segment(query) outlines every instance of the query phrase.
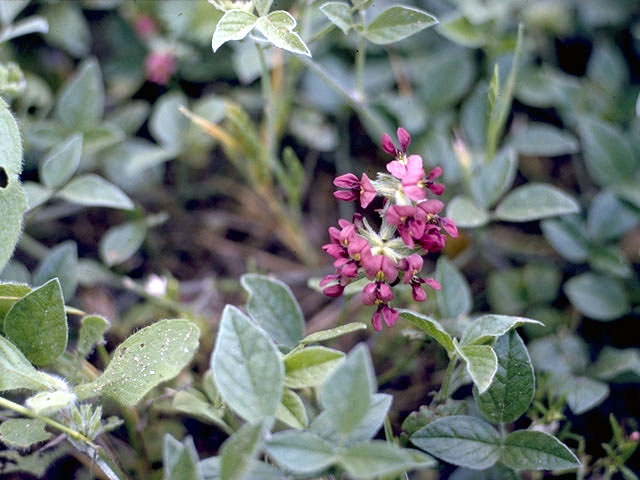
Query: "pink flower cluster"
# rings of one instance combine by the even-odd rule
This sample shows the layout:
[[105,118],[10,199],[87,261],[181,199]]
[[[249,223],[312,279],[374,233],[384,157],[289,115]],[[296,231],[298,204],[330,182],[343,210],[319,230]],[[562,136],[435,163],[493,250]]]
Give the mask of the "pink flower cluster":
[[398,319],[398,311],[389,305],[395,297],[392,287],[399,283],[399,279],[411,287],[413,299],[421,302],[427,298],[423,285],[439,290],[441,285],[434,279],[419,276],[423,267],[423,255],[441,250],[446,242],[445,233],[456,238],[458,233],[454,220],[438,216],[444,206],[440,200],[428,198],[428,192],[439,196],[444,192],[445,186],[434,181],[443,173],[439,166],[426,174],[420,155],[406,155],[412,138],[404,128],[398,128],[397,134],[400,147],[396,148],[388,134],[382,136],[382,149],[395,157],[385,166],[389,173],[379,172],[373,181],[364,172],[360,178],[350,172],[334,179],[334,185],[341,189],[333,193],[335,197],[344,201],[359,201],[361,207],[365,210],[378,195],[384,198],[383,208],[375,211],[380,214],[380,226],[377,232],[361,214],[356,214],[351,222],[344,219],[339,220],[339,228],[329,227],[330,242],[322,247],[334,260],[335,273],[324,277],[320,283],[326,296],[335,297],[341,296],[348,284],[365,276],[369,281],[362,290],[361,299],[363,304],[377,306],[372,318],[372,324],[375,330],[381,330],[383,322],[390,328]]

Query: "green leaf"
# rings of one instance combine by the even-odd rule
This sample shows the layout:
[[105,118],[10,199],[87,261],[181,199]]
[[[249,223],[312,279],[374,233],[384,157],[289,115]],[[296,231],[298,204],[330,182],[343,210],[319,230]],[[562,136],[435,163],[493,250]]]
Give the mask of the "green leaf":
[[33,445],[51,439],[51,434],[45,430],[46,424],[41,420],[29,418],[11,418],[3,421],[0,425],[0,441],[10,448],[17,448],[24,449],[29,448]]
[[618,280],[593,273],[585,273],[569,279],[563,287],[567,296],[576,309],[586,316],[601,321],[610,321],[621,317],[630,311],[631,305],[627,294],[623,286]]
[[265,37],[270,42],[277,47],[294,53],[311,56],[309,49],[299,35],[293,31],[297,24],[296,20],[287,12],[282,10],[278,10],[261,17],[256,21],[256,27]]
[[576,200],[556,187],[546,184],[530,183],[516,188],[508,194],[496,208],[495,215],[497,219],[515,222],[525,222],[550,217],[575,213],[579,213],[580,207]]
[[89,25],[82,12],[82,6],[71,2],[64,2],[55,4],[47,4],[42,11],[48,22],[48,27],[47,43],[60,48],[70,54],[74,57],[79,58],[86,57],[89,53],[91,46],[91,34]]
[[308,424],[308,416],[303,402],[299,396],[293,391],[285,387],[283,394],[283,397],[276,413],[276,418],[293,428],[301,430],[305,428]]
[[19,283],[0,283],[0,325],[4,326],[4,317],[14,303],[32,290],[28,285]]
[[480,394],[484,393],[491,385],[497,372],[498,366],[498,361],[497,356],[492,347],[485,345],[469,345],[455,349],[466,364],[466,369],[473,382],[477,388]]
[[419,430],[411,436],[411,442],[422,449],[446,462],[476,470],[482,470],[492,466],[500,459],[501,443],[499,434],[491,425],[484,421],[475,417],[465,416],[450,416],[433,421]]
[[75,402],[77,398],[75,394],[69,391],[63,390],[57,390],[50,392],[40,392],[28,398],[25,402],[26,406],[35,412],[41,415],[50,415],[67,408],[71,407]]
[[82,131],[90,127],[97,126],[104,112],[105,96],[102,78],[99,63],[94,57],[82,63],[72,78],[65,83],[59,95],[55,113],[57,118],[70,130]]
[[48,187],[53,188],[58,188],[65,184],[73,175],[76,171],[79,165],[82,153],[83,135],[79,133],[73,135],[61,143],[53,147],[43,160],[40,166],[39,173],[40,180]]
[[26,7],[30,0],[16,0],[12,2],[0,4],[0,22],[3,26],[12,24],[14,20],[22,10]]
[[303,338],[305,325],[302,311],[290,288],[281,281],[261,275],[253,274],[246,274],[241,277],[241,283],[243,287],[250,295],[247,305],[247,309],[251,317],[270,335],[277,345],[284,346],[288,349],[294,348]]
[[511,433],[504,439],[502,453],[499,460],[508,467],[518,470],[559,470],[572,469],[580,467],[580,461],[570,449],[555,437],[542,432],[522,430]]
[[523,155],[532,156],[552,157],[577,153],[579,150],[578,140],[572,135],[548,124],[536,123],[531,123],[526,129],[519,132],[515,135],[513,141],[515,150]]
[[91,352],[95,345],[100,345],[104,343],[104,333],[110,328],[110,322],[105,318],[99,315],[87,315],[82,318],[76,350],[81,357],[87,357]]
[[329,418],[336,430],[345,436],[354,430],[367,414],[376,385],[375,377],[370,355],[365,345],[359,344],[351,352],[343,362],[339,368],[335,369],[325,382],[320,393],[320,402],[324,410],[329,412]]
[[297,474],[312,474],[317,473],[325,469],[334,463],[335,459],[335,454],[332,445],[313,433],[288,430],[279,432],[274,434],[267,444],[265,448],[267,452],[275,461],[278,465],[287,470]]
[[625,349],[617,349],[607,346],[602,351],[590,372],[597,378],[608,381],[614,381],[626,374],[635,374],[636,377],[640,377],[640,349],[635,349],[631,348]]
[[211,367],[218,390],[227,405],[247,421],[251,422],[275,415],[282,398],[284,385],[284,367],[282,359],[276,347],[263,330],[256,325],[238,309],[228,305],[223,312],[215,347],[211,359]]
[[188,107],[188,100],[185,95],[180,92],[170,92],[160,97],[155,103],[149,122],[149,130],[155,140],[172,153],[177,154],[183,150],[190,125],[190,121],[179,111],[179,107]]
[[631,264],[619,246],[615,245],[610,245],[606,246],[600,245],[593,245],[589,252],[588,262],[592,269],[603,274],[625,279],[629,279],[633,277],[633,270]]
[[118,265],[128,260],[143,245],[147,230],[144,222],[125,222],[125,223],[112,227],[104,234],[99,243],[99,251],[102,261],[108,266]]
[[591,238],[599,240],[612,240],[632,229],[639,223],[640,217],[634,208],[629,206],[618,198],[614,193],[608,190],[602,190],[591,201],[589,208],[587,220],[587,230]]
[[540,225],[545,238],[558,253],[568,260],[575,263],[581,263],[587,260],[589,246],[584,225],[580,219],[575,216],[569,216],[559,219],[551,219],[543,220]]
[[594,408],[603,402],[609,396],[610,390],[608,384],[586,377],[578,377],[562,375],[552,375],[551,380],[554,394],[559,397],[562,396],[566,399],[567,404],[575,415],[580,415]]
[[478,25],[471,22],[464,16],[460,14],[454,14],[441,22],[437,27],[439,33],[448,39],[462,46],[470,48],[477,48],[485,46],[491,40],[491,33],[486,25]]
[[28,181],[22,185],[22,187],[27,200],[28,210],[32,210],[48,201],[53,193],[49,188],[43,186],[39,183]]
[[320,7],[320,9],[324,15],[346,35],[353,25],[353,20],[351,12],[351,7],[347,3],[331,1],[324,4]]
[[251,466],[251,462],[257,455],[264,441],[264,432],[266,429],[266,424],[262,421],[253,424],[249,423],[244,426],[225,441],[221,448],[221,480],[238,480],[246,478]]
[[541,322],[532,319],[521,317],[501,315],[492,315],[490,314],[481,316],[475,320],[468,326],[463,335],[461,341],[462,345],[479,344],[490,342],[512,330],[526,324],[533,324],[543,326]]
[[16,472],[29,473],[39,478],[43,478],[50,466],[59,458],[67,454],[72,447],[63,446],[58,448],[41,451],[37,451],[29,455],[20,455],[17,451],[11,450],[7,450],[0,452],[0,473],[5,474]]
[[64,353],[67,343],[68,329],[61,286],[57,279],[53,279],[42,286],[34,290],[15,303],[6,315],[4,323],[4,331],[6,335],[25,355],[34,365],[43,365],[50,364]]
[[299,388],[316,387],[322,384],[327,375],[331,373],[336,366],[344,358],[344,354],[340,351],[320,346],[314,346],[291,352],[291,353],[285,356],[284,360],[286,376],[284,381],[286,386],[290,388]]
[[436,266],[436,279],[440,284],[442,289],[436,292],[438,304],[441,315],[445,318],[454,318],[469,313],[472,307],[472,301],[470,288],[465,278],[455,265],[449,261],[446,257],[442,256],[438,259]]
[[258,13],[258,15],[262,16],[267,15],[270,9],[273,2],[273,0],[252,0],[253,3]]
[[186,391],[182,390],[177,392],[173,399],[172,407],[181,412],[197,418],[207,423],[219,426],[227,432],[231,428],[223,421],[224,409],[217,409],[201,395],[197,395],[198,391]]
[[440,323],[429,317],[412,311],[400,309],[399,312],[400,316],[406,319],[418,328],[437,341],[440,345],[446,349],[447,353],[451,354],[455,350],[452,338]]
[[498,368],[492,384],[486,392],[481,395],[476,388],[473,393],[479,408],[485,417],[493,423],[508,423],[513,422],[526,412],[533,398],[535,391],[535,378],[532,363],[523,341],[515,331],[511,331],[497,339],[493,347],[498,359]]
[[22,148],[21,139],[17,124],[9,110],[7,105],[0,97],[0,149],[0,179],[4,179],[0,183],[0,218],[2,218],[3,225],[0,231],[0,271],[4,268],[11,256],[22,231],[23,214],[27,208],[27,204],[25,194],[17,178],[22,171]]
[[49,252],[41,261],[33,275],[33,283],[36,285],[41,285],[55,277],[59,280],[62,290],[64,298],[70,300],[74,295],[78,284],[77,277],[77,267],[78,263],[77,246],[74,241],[67,241],[58,245]]
[[576,372],[581,372],[585,370],[589,362],[589,352],[588,347],[582,338],[575,335],[569,335],[565,336],[549,336],[532,341],[528,345],[528,349],[534,364],[536,370],[551,372],[557,374],[570,374]]
[[319,331],[308,335],[299,342],[303,344],[317,343],[333,339],[356,331],[367,329],[367,325],[360,322],[353,322],[331,329]]
[[394,476],[413,469],[426,469],[435,467],[436,463],[433,458],[419,451],[400,448],[394,444],[379,440],[352,445],[340,455],[339,462],[353,478],[373,479],[383,476]]
[[447,207],[447,216],[453,219],[458,227],[467,228],[476,228],[486,225],[489,221],[489,216],[487,211],[482,208],[477,206],[471,199],[463,196],[455,196],[449,203]]
[[42,374],[35,369],[20,350],[8,340],[0,335],[0,391],[5,391],[23,389],[38,391],[50,389],[55,389],[57,385],[53,384],[50,380],[48,376]]
[[479,207],[487,208],[495,204],[511,187],[515,179],[518,167],[518,158],[514,149],[506,148],[499,151],[487,165],[482,167],[478,178],[474,180],[471,187],[474,200]]
[[580,120],[579,130],[584,152],[584,158],[588,172],[594,181],[600,185],[608,185],[623,182],[632,177],[637,164],[630,143],[620,130],[615,126],[594,118],[584,118]]
[[91,383],[76,387],[76,392],[81,400],[93,396],[105,395],[126,406],[134,406],[155,386],[176,376],[190,362],[198,347],[200,332],[198,327],[191,321],[180,319],[171,319],[159,321],[136,332],[119,345],[113,353],[111,361],[102,375]]
[[212,48],[214,53],[226,42],[232,40],[240,40],[246,37],[253,29],[258,19],[255,15],[242,10],[235,9],[226,11],[216,26],[212,39]]
[[373,43],[380,45],[384,45],[396,42],[409,37],[421,31],[426,28],[437,24],[438,20],[430,14],[420,9],[403,6],[394,6],[379,14],[365,29],[364,34],[367,39]]
[[198,466],[198,455],[195,446],[191,437],[187,437],[182,443],[177,440],[168,433],[164,435],[163,450],[163,480],[179,479],[184,480],[203,480],[203,477]]
[[70,202],[88,206],[104,207],[127,210],[132,210],[135,208],[133,203],[129,197],[121,190],[98,175],[92,174],[84,174],[75,178],[60,191],[58,195],[62,198]]
[[528,304],[528,300],[522,278],[522,271],[519,269],[509,269],[501,271],[493,271],[489,273],[487,280],[487,298],[492,311],[502,314],[516,315],[524,311]]

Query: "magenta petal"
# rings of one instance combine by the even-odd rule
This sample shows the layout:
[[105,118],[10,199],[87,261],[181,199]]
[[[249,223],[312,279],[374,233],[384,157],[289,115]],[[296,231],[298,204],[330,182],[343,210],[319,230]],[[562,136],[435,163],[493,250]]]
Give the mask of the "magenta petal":
[[387,171],[392,174],[395,178],[402,179],[406,175],[407,171],[406,167],[400,162],[396,160],[389,162],[386,166]]
[[327,296],[335,298],[341,296],[344,290],[344,287],[338,284],[324,288],[326,289],[323,289],[323,293]]
[[445,189],[445,185],[439,183],[435,183],[430,185],[429,184],[429,189],[436,195],[441,195],[444,193]]
[[331,274],[326,276],[320,281],[319,286],[323,286],[330,282],[338,279],[339,275],[335,274]]
[[406,152],[409,145],[411,141],[411,135],[403,128],[401,127],[397,129],[397,135],[400,145],[401,148],[403,152]]
[[412,296],[414,300],[418,302],[422,302],[426,300],[427,296],[425,291],[422,288],[420,284],[413,284],[412,287]]
[[450,236],[454,238],[458,236],[458,231],[457,227],[455,223],[452,219],[451,219],[447,217],[441,219],[441,224],[444,229]]
[[337,187],[351,189],[355,189],[359,188],[360,184],[358,180],[357,176],[352,173],[348,173],[339,176],[334,179],[333,184]]
[[421,169],[422,169],[423,172],[423,161],[421,156],[415,154],[413,155],[408,156],[407,161],[407,169],[410,171],[417,171]]
[[433,169],[430,172],[427,177],[427,180],[432,180],[436,178],[441,176],[442,172],[442,171],[441,167],[438,166]]
[[385,305],[382,310],[382,314],[386,325],[388,326],[386,327],[392,327],[396,322],[399,316],[399,315],[398,311]]
[[394,262],[389,258],[385,256],[381,256],[383,257],[381,265],[381,270],[384,274],[385,278],[389,283],[393,283],[397,278],[398,274],[396,266]]
[[403,185],[403,189],[406,195],[412,200],[418,202],[426,199],[427,195],[426,191],[422,188],[421,188],[416,185],[409,185],[407,186]]
[[407,270],[411,276],[412,276],[421,271],[423,267],[424,262],[423,258],[419,255],[414,253],[410,255],[407,259]]
[[394,295],[390,286],[386,283],[380,283],[378,289],[378,297],[382,302],[387,303],[392,300],[394,299]]
[[396,150],[394,145],[393,142],[388,134],[384,133],[382,136],[382,147],[385,152],[394,155],[396,154]]
[[381,331],[382,329],[382,321],[381,314],[379,310],[375,310],[377,311],[373,314],[371,322],[373,327],[375,331]]
[[435,290],[441,290],[441,285],[433,278],[428,278],[424,280],[424,283],[428,285],[430,287]]
[[434,199],[430,199],[419,203],[418,208],[422,210],[427,214],[438,214],[444,207],[444,203],[438,200]]
[[398,228],[398,231],[404,243],[410,248],[414,248],[415,244],[413,239],[408,228]]
[[361,300],[364,305],[374,305],[377,298],[377,283],[369,283],[363,288],[361,296]]
[[339,191],[335,191],[333,194],[334,197],[340,200],[345,201],[353,201],[357,199],[359,194],[355,191],[351,190],[341,190]]
[[352,261],[344,265],[340,272],[343,276],[350,278],[353,278],[357,276],[358,266]]

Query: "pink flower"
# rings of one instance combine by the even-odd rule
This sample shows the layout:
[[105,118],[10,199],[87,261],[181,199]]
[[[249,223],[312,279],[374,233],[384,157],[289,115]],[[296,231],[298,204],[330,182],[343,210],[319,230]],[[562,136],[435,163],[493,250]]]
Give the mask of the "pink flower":
[[347,189],[334,192],[334,197],[344,201],[355,201],[359,196],[361,208],[366,208],[377,195],[376,191],[365,173],[362,174],[361,180],[358,180],[354,174],[350,173],[339,176],[333,182],[336,187]]
[[146,57],[145,64],[146,78],[152,82],[161,85],[166,85],[177,69],[177,65],[174,56],[170,52],[164,51],[153,51]]
[[408,205],[403,206],[393,205],[387,210],[386,217],[387,222],[396,226],[398,232],[405,244],[411,248],[415,247],[414,240],[421,238],[424,232],[426,216],[420,210],[415,207]]
[[412,288],[412,296],[415,301],[421,302],[426,300],[427,296],[425,291],[423,290],[422,285],[425,284],[436,290],[440,290],[441,286],[435,279],[431,278],[426,279],[419,276],[419,274],[423,266],[423,258],[417,254],[413,254],[404,259],[400,268],[405,271],[403,282],[406,284],[410,284]]
[[397,135],[400,145],[399,149],[396,148],[389,135],[385,133],[382,138],[382,146],[384,151],[396,157],[397,158],[386,165],[387,170],[394,176],[399,179],[403,178],[409,170],[423,167],[422,158],[418,155],[411,155],[407,157],[406,152],[411,140],[410,134],[403,128],[397,128]]
[[399,316],[399,312],[397,310],[390,307],[386,304],[379,304],[376,311],[373,315],[371,320],[373,328],[377,331],[382,331],[382,319],[387,326],[388,327],[392,327],[396,322]]
[[427,188],[437,195],[441,195],[445,189],[444,185],[434,182],[433,179],[441,175],[442,171],[440,167],[435,167],[425,178],[424,170],[421,165],[420,168],[409,168],[402,179],[403,189],[406,195],[412,200],[417,202],[427,199],[427,193],[425,188]]
[[156,22],[151,16],[143,14],[136,18],[134,24],[134,28],[139,37],[143,39],[148,39],[156,33],[157,29]]
[[384,281],[392,283],[397,279],[398,273],[395,263],[388,257],[384,255],[371,255],[370,250],[368,253],[362,256],[362,265],[365,271],[366,276],[371,280]]
[[395,156],[404,155],[411,141],[411,135],[403,128],[401,127],[397,129],[397,135],[400,145],[400,149],[396,149],[395,145],[388,134],[384,133],[382,137],[382,147],[385,152]]
[[361,298],[364,305],[377,305],[377,308],[372,317],[372,326],[379,332],[382,328],[382,320],[389,327],[393,326],[398,318],[398,314],[397,310],[390,308],[388,304],[394,297],[391,287],[386,283],[381,281],[377,281],[368,284],[364,287]]

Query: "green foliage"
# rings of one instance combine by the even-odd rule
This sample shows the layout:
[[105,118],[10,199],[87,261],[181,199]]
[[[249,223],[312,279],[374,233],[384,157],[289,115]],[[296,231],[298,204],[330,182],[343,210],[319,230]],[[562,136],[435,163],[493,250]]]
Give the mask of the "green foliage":
[[402,6],[393,6],[383,12],[367,25],[364,31],[365,37],[373,43],[380,45],[384,45],[397,42],[413,35],[424,29],[437,24],[437,19],[423,10]]
[[16,302],[6,314],[4,322],[4,333],[26,356],[34,365],[46,365],[51,363],[62,355],[66,348],[68,337],[68,329],[63,296],[59,281],[54,279],[29,293]]
[[133,334],[118,346],[113,353],[111,361],[103,373],[91,383],[78,386],[75,390],[80,399],[103,395],[109,397],[123,405],[132,406],[136,404],[153,388],[159,384],[174,377],[190,362],[198,347],[200,332],[197,326],[191,321],[179,319],[172,319],[157,322]]
[[35,444],[48,440],[52,435],[45,430],[46,425],[43,421],[35,419],[12,418],[4,421],[0,425],[0,441],[9,447],[14,448],[26,449]]

